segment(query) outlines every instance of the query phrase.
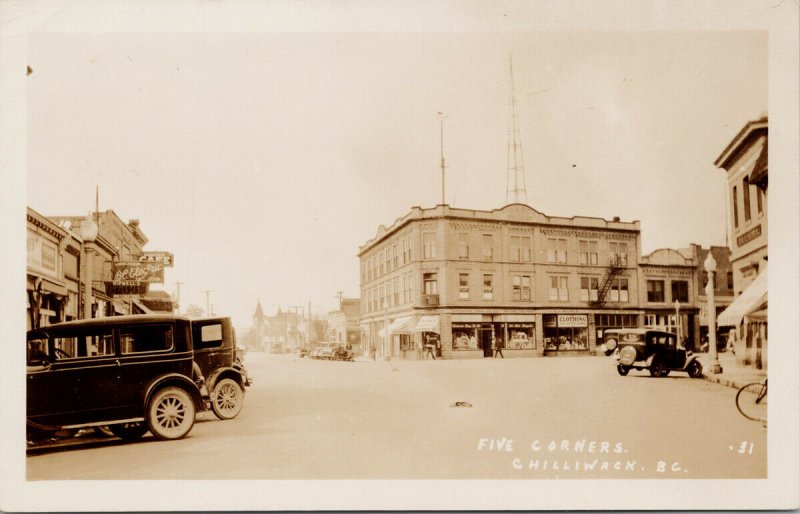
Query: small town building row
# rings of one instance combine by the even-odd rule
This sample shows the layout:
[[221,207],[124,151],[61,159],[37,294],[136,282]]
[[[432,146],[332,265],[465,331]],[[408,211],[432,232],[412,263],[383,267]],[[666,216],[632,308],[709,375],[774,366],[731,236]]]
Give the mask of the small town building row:
[[72,216],[45,216],[28,206],[27,211],[27,330],[63,321],[126,314],[173,311],[176,305],[168,293],[161,291],[150,291],[147,283],[127,279],[124,284],[116,283],[112,274],[116,266],[127,263],[131,266],[141,262],[141,257],[148,253],[142,249],[149,241],[140,228],[138,220],[122,221],[113,210],[94,213],[88,217]]
[[769,157],[768,134],[768,115],[747,123],[731,141],[716,160],[715,165],[726,173],[729,204],[728,223],[731,265],[735,300],[718,318],[719,326],[730,329],[730,342],[740,363],[766,369],[768,360],[768,276],[767,272],[768,252],[768,165]]
[[[656,326],[679,332],[689,345],[699,346],[702,333],[708,330],[702,302],[702,249],[695,244],[684,250],[661,250],[642,256],[640,223],[585,217],[549,217],[523,204],[512,204],[496,210],[486,211],[455,208],[443,204],[427,210],[417,206],[389,227],[381,226],[376,236],[359,249],[361,286],[361,337],[365,353],[384,358],[421,358],[424,344],[434,342],[441,356],[449,358],[490,357],[494,347],[503,346],[506,357],[595,354],[606,328]],[[724,257],[725,248],[711,249]],[[731,296],[720,290],[722,302]]]

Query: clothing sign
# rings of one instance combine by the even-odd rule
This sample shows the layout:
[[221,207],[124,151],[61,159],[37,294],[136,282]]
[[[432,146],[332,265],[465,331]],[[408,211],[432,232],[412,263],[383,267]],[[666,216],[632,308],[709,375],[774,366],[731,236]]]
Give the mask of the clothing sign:
[[566,328],[568,327],[579,328],[587,327],[587,315],[570,315],[558,315],[558,326]]

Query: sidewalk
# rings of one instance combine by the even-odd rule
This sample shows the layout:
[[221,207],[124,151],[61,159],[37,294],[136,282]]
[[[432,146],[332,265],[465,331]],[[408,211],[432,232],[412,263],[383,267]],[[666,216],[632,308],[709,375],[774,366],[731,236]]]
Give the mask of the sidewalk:
[[710,360],[708,354],[702,354],[699,359],[703,365],[704,379],[730,387],[737,388],[749,383],[756,382],[762,382],[767,376],[767,371],[762,369],[756,369],[751,366],[746,366],[736,362],[735,356],[728,352],[718,353],[718,360],[722,370],[722,374],[710,374]]

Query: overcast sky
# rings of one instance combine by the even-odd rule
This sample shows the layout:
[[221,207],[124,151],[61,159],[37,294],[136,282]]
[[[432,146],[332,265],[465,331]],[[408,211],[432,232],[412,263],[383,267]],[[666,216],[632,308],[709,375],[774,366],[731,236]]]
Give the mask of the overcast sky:
[[754,31],[531,32],[374,32],[175,34],[30,34],[27,59],[34,72],[28,77],[28,205],[46,215],[83,214],[94,208],[96,185],[100,190],[100,210],[113,209],[123,220],[138,219],[150,242],[144,249],[174,252],[175,267],[167,271],[164,289],[173,293],[181,281],[181,306],[206,305],[205,289],[216,313],[232,315],[237,326],[248,325],[259,298],[268,315],[280,307],[311,305],[315,313],[334,309],[336,292],[359,296],[358,247],[414,206],[431,207],[440,202],[438,110],[445,112],[444,151],[447,164],[446,200],[451,206],[490,210],[505,205],[510,80],[508,55],[512,55],[529,205],[547,215],[614,217],[641,221],[643,251],[725,243],[725,174],[712,163],[746,122],[767,112],[767,33]]

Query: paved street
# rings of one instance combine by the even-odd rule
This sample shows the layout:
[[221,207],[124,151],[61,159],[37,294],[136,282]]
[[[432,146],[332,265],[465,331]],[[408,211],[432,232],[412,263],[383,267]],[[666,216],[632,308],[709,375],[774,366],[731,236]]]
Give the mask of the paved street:
[[[741,417],[734,404],[735,389],[676,373],[658,380],[634,371],[627,378],[618,376],[610,359],[589,357],[521,359],[444,360],[415,362],[332,362],[250,353],[245,360],[255,381],[247,393],[243,411],[235,420],[221,421],[204,412],[187,439],[160,443],[147,436],[137,443],[92,439],[55,450],[31,452],[27,460],[27,478],[33,480],[94,479],[318,479],[633,478],[765,478],[767,432],[760,424]],[[457,402],[468,402],[471,406],[452,407]]]

